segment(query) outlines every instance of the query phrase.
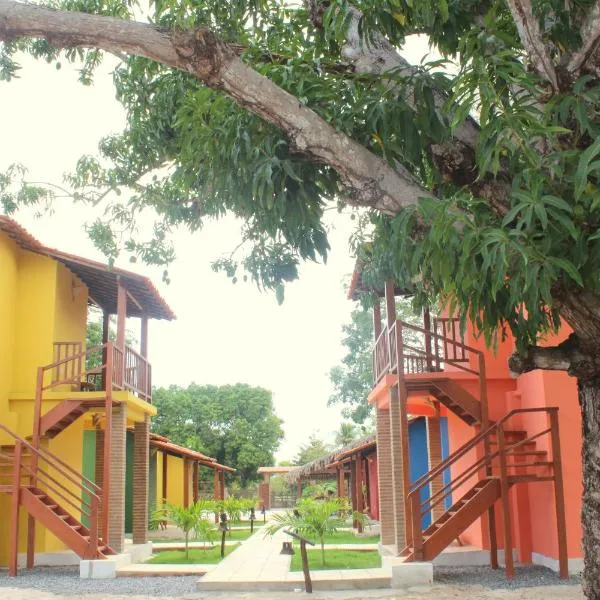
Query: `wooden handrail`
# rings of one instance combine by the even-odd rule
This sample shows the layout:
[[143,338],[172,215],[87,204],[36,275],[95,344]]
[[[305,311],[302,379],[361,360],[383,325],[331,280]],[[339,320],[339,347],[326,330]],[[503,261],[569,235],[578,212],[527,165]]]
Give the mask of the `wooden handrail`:
[[[96,556],[98,545],[98,521],[100,512],[101,498],[94,490],[101,491],[97,486],[49,451],[44,449],[36,448],[4,425],[0,423],[0,429],[15,441],[12,501],[12,515],[18,517],[18,508],[20,501],[20,489],[23,485],[32,486],[31,481],[41,480],[44,487],[51,491],[53,495],[61,499],[74,509],[90,519],[89,553],[91,558]],[[16,574],[16,557],[18,549],[18,528],[14,527],[11,530],[11,545],[9,563],[9,570],[12,575]],[[59,477],[71,483],[79,493],[75,492],[48,472],[52,468]],[[34,545],[30,543],[30,538],[28,534],[28,564],[33,562]],[[28,449],[31,453],[31,461],[29,465],[23,463],[23,448]],[[28,476],[30,484],[21,484],[22,476]],[[40,460],[44,462],[44,469],[39,466]],[[30,533],[34,527],[30,526]],[[85,499],[88,494],[89,500]]]
[[[507,464],[507,457],[518,456],[515,450],[548,434],[552,437],[553,448],[560,443],[556,440],[557,430],[555,423],[558,407],[515,408],[462,446],[429,472],[413,483],[405,500],[405,506],[408,522],[409,545],[413,546],[413,554],[417,560],[421,559],[424,544],[421,521],[424,516],[430,513],[453,492],[473,477],[485,466],[487,476],[491,476],[494,460],[499,459],[501,491],[503,502],[504,520],[510,519],[508,492],[510,485],[508,471],[510,467],[518,468],[529,467],[533,469],[550,466],[556,471],[556,460],[539,462]],[[549,416],[551,425],[532,435],[512,443],[506,443],[504,425],[516,415],[520,414],[541,412]],[[423,502],[420,501],[422,489],[482,442],[486,449],[483,455],[477,459],[459,474]],[[498,449],[493,452],[488,450],[491,435],[497,435]],[[510,577],[512,571],[512,563],[507,561],[507,573]],[[512,543],[507,536],[505,524],[505,539],[508,539],[508,549],[512,548]]]
[[434,478],[447,468],[453,464],[467,452],[472,449],[484,439],[496,430],[500,426],[516,414],[526,413],[545,412],[549,414],[558,411],[558,407],[539,407],[537,408],[526,408],[514,409],[498,421],[489,426],[486,430],[480,433],[451,454],[436,467],[422,476],[411,485],[411,493],[415,492],[422,488],[429,480]]

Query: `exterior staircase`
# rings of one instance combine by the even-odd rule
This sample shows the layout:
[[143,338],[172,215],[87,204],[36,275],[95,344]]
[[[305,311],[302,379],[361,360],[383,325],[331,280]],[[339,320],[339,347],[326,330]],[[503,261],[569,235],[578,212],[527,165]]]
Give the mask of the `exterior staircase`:
[[[40,437],[54,438],[56,436],[78,419],[81,416],[90,410],[97,409],[104,409],[106,404],[106,397],[78,399],[78,398],[64,400],[41,416],[40,421]],[[113,401],[112,404],[114,407],[117,403]]]
[[[103,513],[101,489],[58,457],[44,448],[36,448],[0,423],[0,434],[11,439],[11,443],[0,446],[0,493],[8,494],[11,499],[10,519],[11,529],[9,559],[9,575],[16,575],[19,537],[19,513],[23,508],[29,516],[30,534],[33,523],[38,522],[51,532],[82,559],[102,559],[115,553],[103,540],[100,533]],[[27,559],[28,566],[33,566],[34,547],[28,544]],[[89,524],[84,526],[83,519]]]
[[[444,326],[441,334],[435,321],[432,329],[424,329],[398,320],[381,331],[375,343],[373,359],[376,384],[386,373],[397,374],[399,392],[406,402],[411,395],[427,395],[475,429],[473,438],[412,484],[406,498],[406,532],[407,546],[400,552],[406,561],[431,561],[445,549],[479,518],[485,517],[489,528],[490,550],[492,566],[498,567],[495,506],[501,503],[503,534],[507,576],[512,576],[514,570],[512,548],[510,488],[521,483],[553,482],[554,486],[559,546],[559,565],[561,578],[568,577],[566,537],[561,458],[557,408],[547,407],[513,410],[495,423],[488,419],[486,370],[483,353],[477,349],[467,346],[457,332],[461,329],[450,319],[442,319]],[[475,396],[445,371],[446,365],[463,373],[462,377],[476,385],[480,397]],[[527,421],[538,424],[536,433],[519,429],[518,424],[523,416],[534,414],[538,417]],[[433,492],[425,501],[421,501],[421,492],[427,486]],[[423,518],[428,515],[431,525],[423,529]],[[446,473],[450,473],[449,482],[439,483]],[[441,508],[450,500],[453,505],[446,511]],[[550,452],[539,447],[542,443]]]
[[116,553],[108,546],[103,544],[100,538],[94,547],[90,530],[70,514],[46,493],[38,488],[23,487],[21,491],[21,504],[26,510],[82,559],[100,559]]
[[455,414],[466,423],[473,426],[480,426],[482,422],[481,406],[479,400],[459,384],[451,379],[444,379],[436,377],[431,379],[407,379],[405,383],[409,392],[415,392],[426,393],[433,397],[449,410]]

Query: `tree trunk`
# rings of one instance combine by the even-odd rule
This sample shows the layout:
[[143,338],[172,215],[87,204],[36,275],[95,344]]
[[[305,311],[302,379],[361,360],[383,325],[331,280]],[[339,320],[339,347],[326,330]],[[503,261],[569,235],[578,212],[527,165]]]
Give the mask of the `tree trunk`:
[[582,417],[582,460],[583,482],[583,497],[581,515],[583,534],[584,568],[582,585],[585,596],[589,600],[600,600],[600,376],[592,379],[578,379],[579,398]]

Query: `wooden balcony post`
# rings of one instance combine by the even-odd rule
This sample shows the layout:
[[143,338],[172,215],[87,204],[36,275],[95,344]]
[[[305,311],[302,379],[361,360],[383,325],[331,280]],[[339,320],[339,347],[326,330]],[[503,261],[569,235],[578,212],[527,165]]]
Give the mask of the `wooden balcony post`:
[[91,559],[95,559],[98,551],[98,528],[99,514],[98,497],[95,495],[91,495],[91,505],[90,524],[89,528],[90,534],[90,538],[86,558]]
[[506,577],[511,579],[514,575],[512,532],[509,486],[506,456],[504,431],[503,426],[499,426],[497,432],[500,473],[500,479],[503,514],[504,548]]
[[374,298],[373,311],[373,324],[374,338],[374,342],[376,342],[382,330],[381,309],[381,304],[379,299],[376,295]]
[[117,347],[123,351],[125,346],[126,312],[127,314],[127,291],[119,277],[118,282],[117,305],[117,330],[116,343]]
[[183,493],[183,503],[185,508],[189,507],[189,492],[190,482],[189,461],[186,457],[183,460],[183,477],[184,481],[183,482],[184,486]]
[[219,473],[218,469],[214,469],[213,472],[213,491],[214,499],[217,500],[221,500],[220,496]]
[[414,560],[418,562],[423,560],[423,536],[421,526],[421,517],[420,494],[414,494],[411,499],[409,511],[410,513],[410,526],[408,529],[412,544]]
[[10,542],[8,568],[10,576],[16,576],[18,567],[19,522],[20,497],[21,489],[21,470],[22,444],[19,439],[15,444],[14,457],[14,465],[11,500],[10,531]]
[[555,505],[557,525],[557,533],[559,557],[559,574],[561,579],[567,579],[569,575],[568,568],[567,531],[566,525],[565,514],[564,489],[561,453],[558,413],[556,407],[550,411],[550,420],[552,451],[552,463],[554,479]]
[[103,474],[102,479],[103,484],[102,497],[102,537],[104,542],[107,543],[109,532],[109,511],[110,513],[109,499],[111,483],[111,463],[112,441],[112,393],[113,371],[113,344],[107,341],[106,348],[107,354],[105,372],[106,379],[105,412],[104,449]]
[[431,321],[429,308],[426,307],[423,312],[423,328],[426,330],[424,342],[425,346],[426,358],[427,371],[430,372],[433,370],[432,352],[431,335]]
[[168,472],[168,456],[167,452],[163,452],[162,475],[162,498],[163,502],[167,500],[167,496],[168,490],[167,486]]
[[[108,350],[107,345],[109,341],[109,334],[110,314],[107,310],[103,310],[102,329],[102,364],[106,366],[107,360],[107,356]],[[104,369],[102,372],[102,390],[106,390],[108,382],[106,372]]]
[[386,315],[386,319],[388,327],[394,324],[396,320],[395,290],[395,286],[394,281],[390,280],[385,282],[385,293]]
[[225,473],[224,471],[220,471],[220,496],[223,501],[225,498]]
[[140,354],[145,360],[140,363],[140,382],[138,382],[138,386],[142,389],[147,399],[150,397],[151,393],[149,378],[149,369],[147,360],[148,354],[148,328],[149,320],[147,316],[143,315],[141,319],[140,346]]
[[345,475],[344,464],[338,466],[337,475],[337,486],[338,498],[342,498],[346,496],[345,481]]
[[192,499],[194,504],[198,502],[199,496],[199,464],[197,461],[193,461],[192,484]]

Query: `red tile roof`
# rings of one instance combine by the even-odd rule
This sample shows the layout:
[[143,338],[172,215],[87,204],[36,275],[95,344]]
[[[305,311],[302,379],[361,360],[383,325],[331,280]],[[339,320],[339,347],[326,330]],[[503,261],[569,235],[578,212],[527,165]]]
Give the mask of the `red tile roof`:
[[57,250],[43,245],[14,220],[4,215],[0,215],[0,230],[17,243],[23,249],[45,255],[63,264],[85,283],[88,288],[92,300],[110,313],[116,313],[118,281],[122,281],[128,291],[142,308],[142,310],[133,302],[128,302],[127,312],[128,316],[140,316],[145,315],[151,318],[173,320],[175,315],[162,297],[149,278],[133,272],[114,267],[82,257]]
[[167,438],[154,434],[150,434],[150,445],[170,454],[182,458],[187,458],[216,470],[235,472],[236,469],[218,463],[215,458],[210,457],[201,453],[173,443]]

